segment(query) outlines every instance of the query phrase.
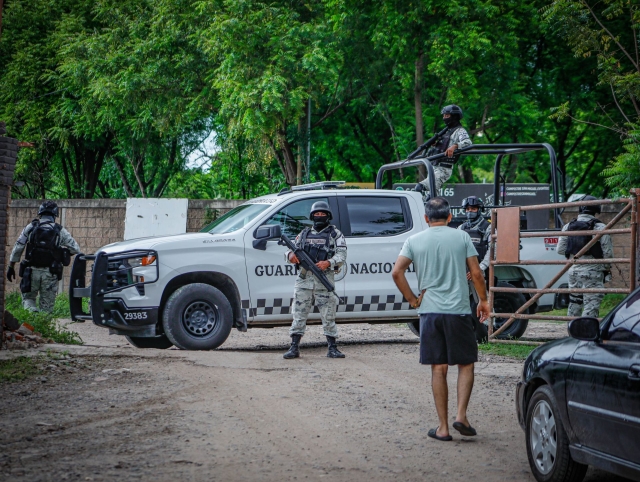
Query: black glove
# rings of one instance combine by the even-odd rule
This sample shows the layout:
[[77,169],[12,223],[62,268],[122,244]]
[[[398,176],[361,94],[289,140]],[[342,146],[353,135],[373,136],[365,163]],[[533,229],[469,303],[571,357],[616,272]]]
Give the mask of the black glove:
[[423,193],[426,189],[424,185],[420,183],[417,183],[414,189],[417,192]]
[[7,271],[7,278],[9,282],[13,282],[11,281],[15,280],[16,275],[15,274],[15,270],[13,266],[9,266],[8,270]]

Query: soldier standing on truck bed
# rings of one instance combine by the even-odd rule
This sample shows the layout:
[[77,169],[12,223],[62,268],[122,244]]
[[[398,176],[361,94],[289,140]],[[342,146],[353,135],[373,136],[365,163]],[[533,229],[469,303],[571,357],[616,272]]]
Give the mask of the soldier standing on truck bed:
[[[293,321],[289,332],[292,339],[290,348],[284,355],[285,360],[300,357],[299,348],[299,343],[305,332],[307,319],[315,301],[319,309],[324,331],[328,344],[327,358],[342,358],[346,357],[337,348],[336,339],[338,335],[337,328],[335,321],[337,304],[336,297],[326,289],[318,279],[311,273],[301,269],[295,284],[293,307]],[[300,247],[316,262],[316,266],[322,270],[330,282],[334,284],[334,271],[346,262],[347,248],[344,236],[335,226],[331,224],[332,212],[328,204],[323,201],[318,201],[312,205],[309,218],[313,221],[313,227],[305,228],[295,239],[296,246]],[[298,264],[298,259],[292,251],[288,251],[285,255],[286,262]]]
[[[611,281],[610,264],[575,264],[569,270],[569,289],[590,288],[603,288],[605,282]],[[570,294],[570,301],[567,315],[575,317],[581,316],[586,317],[598,317],[600,305],[604,297],[604,293]],[[563,226],[562,231],[599,231],[605,229],[605,224],[598,220],[594,215],[602,213],[599,205],[579,207],[579,216]],[[563,236],[559,238],[557,253],[565,255],[567,259],[576,254],[591,240],[593,236]],[[605,235],[580,259],[604,259],[613,257],[613,248],[611,239],[609,235]],[[594,196],[586,195],[581,200],[585,201],[598,200]]]
[[[15,264],[19,261],[26,246],[25,258],[20,264],[19,274],[22,279],[20,283],[24,308],[30,311],[53,312],[58,283],[62,277],[63,267],[70,264],[70,255],[80,253],[80,247],[67,230],[59,224],[55,223],[55,219],[58,215],[58,205],[52,201],[44,201],[38,211],[39,218],[35,219],[24,228],[13,249],[10,256],[10,263],[7,273],[7,278],[11,283],[15,278]],[[35,305],[38,292],[40,295],[39,308]]]
[[[440,159],[432,162],[434,170],[436,189],[437,193],[431,193],[432,197],[439,195],[441,188],[444,184],[452,175],[452,169],[459,157],[453,157],[453,151],[472,145],[469,135],[465,128],[459,123],[463,116],[463,111],[458,105],[449,105],[444,107],[441,111],[445,123],[448,129],[444,133],[427,152],[427,157],[441,153],[445,153],[447,158]],[[424,180],[417,184],[415,190],[419,192],[423,192],[429,190],[429,183],[428,176]]]

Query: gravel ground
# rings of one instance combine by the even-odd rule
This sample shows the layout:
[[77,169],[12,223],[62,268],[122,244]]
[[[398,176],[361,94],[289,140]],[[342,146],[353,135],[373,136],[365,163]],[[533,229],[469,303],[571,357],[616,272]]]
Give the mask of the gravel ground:
[[[52,346],[55,353],[38,357],[41,373],[21,382],[3,383],[3,408],[0,412],[0,480],[151,480],[156,481],[315,480],[324,479],[357,481],[416,480],[532,481],[525,450],[524,435],[516,420],[513,391],[520,374],[521,361],[483,355],[479,363],[468,417],[480,434],[472,439],[456,435],[449,444],[427,438],[426,431],[438,424],[430,390],[430,371],[418,364],[418,339],[403,325],[341,325],[344,360],[327,359],[320,327],[311,327],[302,347],[303,358],[283,361],[281,354],[288,340],[286,328],[256,329],[243,334],[235,331],[221,349],[208,352],[185,352],[177,350],[139,350],[129,346],[123,337],[108,336],[105,330],[88,323],[71,325],[87,343],[81,347]],[[623,480],[591,469],[587,482]],[[454,413],[456,370],[450,372],[450,408]],[[2,352],[0,360],[17,354]]]

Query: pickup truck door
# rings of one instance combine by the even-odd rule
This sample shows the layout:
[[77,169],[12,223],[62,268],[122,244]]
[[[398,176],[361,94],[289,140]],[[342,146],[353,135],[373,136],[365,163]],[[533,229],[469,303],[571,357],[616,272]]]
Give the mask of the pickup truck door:
[[[272,322],[288,321],[292,320],[291,309],[295,280],[297,276],[296,267],[285,261],[284,255],[287,250],[286,247],[278,245],[277,240],[268,241],[265,250],[253,248],[253,233],[258,226],[254,230],[246,234],[245,241],[246,265],[250,296],[250,306],[245,306],[248,310],[248,315],[252,322]],[[318,201],[324,201],[329,203],[333,210],[337,212],[337,205],[335,199],[335,194],[324,194],[316,196],[294,199],[282,205],[276,212],[260,225],[280,224],[283,232],[293,241],[298,234],[306,227],[313,225],[309,218],[309,214],[312,204]],[[336,294],[342,296],[342,283],[336,283]],[[309,315],[310,320],[319,319],[319,313],[315,312]]]
[[579,345],[570,363],[566,387],[568,410],[571,426],[578,439],[578,443],[590,449],[636,463],[640,463],[640,290],[623,302],[613,315],[605,331],[602,342],[584,342]]
[[[347,264],[344,276],[346,302],[338,307],[337,319],[396,318],[402,317],[415,318],[416,313],[403,298],[390,275],[394,264],[406,239],[423,228],[417,220],[413,220],[409,202],[406,196],[377,195],[342,195],[337,197],[340,209],[341,227],[347,243]],[[411,266],[407,278],[414,292],[418,292],[417,279]]]

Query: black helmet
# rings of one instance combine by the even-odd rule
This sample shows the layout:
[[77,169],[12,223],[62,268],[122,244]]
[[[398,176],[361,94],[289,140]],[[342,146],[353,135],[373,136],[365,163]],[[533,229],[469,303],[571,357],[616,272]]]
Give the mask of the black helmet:
[[442,115],[446,114],[455,115],[459,115],[458,119],[462,119],[463,117],[463,112],[461,108],[457,105],[453,104],[451,105],[445,106],[441,111]]
[[484,205],[483,200],[475,196],[470,196],[462,200],[462,206],[464,210],[468,206],[477,206],[480,212],[484,211]]
[[327,202],[322,201],[318,201],[313,204],[310,212],[309,219],[313,221],[313,215],[317,212],[326,212],[330,221],[332,218],[332,212]]
[[[587,206],[579,206],[579,213],[584,214],[588,214],[593,215],[601,213],[601,205],[591,205]],[[590,195],[585,195],[578,201],[592,201],[599,199],[595,197]]]
[[54,217],[58,217],[59,212],[58,209],[58,205],[53,201],[44,201],[39,208],[38,212],[38,216],[48,214]]

